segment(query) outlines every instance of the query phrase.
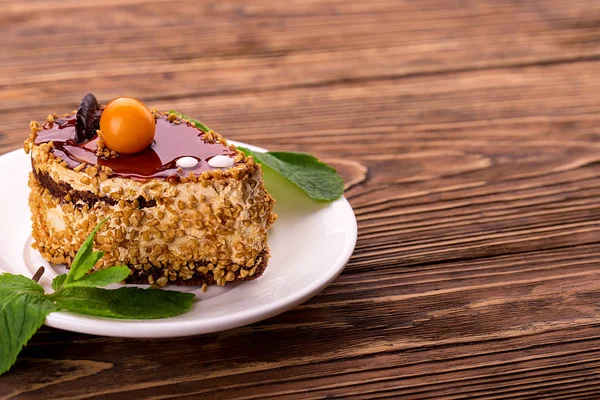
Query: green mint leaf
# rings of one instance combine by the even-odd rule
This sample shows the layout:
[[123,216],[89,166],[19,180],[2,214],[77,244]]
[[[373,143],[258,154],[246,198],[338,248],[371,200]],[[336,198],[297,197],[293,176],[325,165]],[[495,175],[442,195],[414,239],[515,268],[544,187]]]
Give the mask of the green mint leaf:
[[103,256],[104,252],[92,252],[93,242],[96,234],[106,219],[97,225],[87,237],[78,251],[72,263],[66,279],[64,283],[68,285],[71,282],[78,280],[91,270],[98,260]]
[[115,290],[111,290],[88,287],[66,287],[49,296],[56,304],[58,308],[77,313],[97,316],[128,319],[152,319],[170,317],[182,314],[190,309],[195,295],[191,293],[154,289],[143,289],[135,287],[123,287]]
[[80,286],[97,287],[102,287],[114,283],[118,283],[126,279],[132,271],[127,266],[112,266],[114,267],[105,268],[91,274],[86,275],[76,281],[69,283],[68,287]]
[[52,289],[56,291],[60,289],[63,285],[67,276],[66,274],[62,274],[55,277],[52,282]]
[[31,279],[25,277],[21,275],[15,275],[8,273],[0,274],[0,292],[13,291],[17,290],[24,291],[29,291],[44,294],[43,288],[36,282]]
[[198,120],[193,118],[191,118],[178,112],[174,110],[169,110],[169,113],[173,113],[178,115],[179,116],[184,119],[186,119],[193,123],[196,127],[200,129],[204,132],[208,132],[212,130],[209,128],[204,124]]
[[320,161],[315,157],[309,154],[293,152],[267,152],[265,153],[255,152],[249,149],[241,147],[236,147],[248,156],[253,156],[257,162],[270,168],[297,186],[302,190],[311,198],[315,200],[332,201],[340,197],[343,193],[344,183],[341,177],[335,169]]
[[5,273],[0,276],[0,374],[6,372],[14,363],[22,348],[43,323],[47,315],[55,310],[56,306],[45,297],[43,288],[36,282],[23,276]]
[[87,257],[83,259],[77,264],[73,262],[69,271],[66,279],[65,284],[68,285],[74,282],[83,278],[103,256],[104,252],[101,251],[97,252],[93,252]]

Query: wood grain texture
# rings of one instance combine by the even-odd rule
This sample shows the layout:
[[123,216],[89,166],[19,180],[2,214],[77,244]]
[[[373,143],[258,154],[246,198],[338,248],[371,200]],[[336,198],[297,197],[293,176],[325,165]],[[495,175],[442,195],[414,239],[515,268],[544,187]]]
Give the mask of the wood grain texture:
[[0,119],[0,154],[20,147],[31,120],[74,109],[83,93],[93,91],[103,102],[121,93],[139,97],[152,106],[177,110],[198,117],[230,138],[270,148],[309,151],[334,164],[346,178],[348,196],[360,224],[357,248],[343,274],[318,296],[289,312],[254,325],[200,337],[165,340],[141,340],[102,338],[45,328],[35,335],[10,373],[0,377],[0,399],[135,399],[311,399],[334,398],[363,399],[587,399],[600,397],[600,4],[596,1],[423,0],[416,2],[392,0],[191,1],[139,0],[70,1],[42,0],[17,2],[0,0]]

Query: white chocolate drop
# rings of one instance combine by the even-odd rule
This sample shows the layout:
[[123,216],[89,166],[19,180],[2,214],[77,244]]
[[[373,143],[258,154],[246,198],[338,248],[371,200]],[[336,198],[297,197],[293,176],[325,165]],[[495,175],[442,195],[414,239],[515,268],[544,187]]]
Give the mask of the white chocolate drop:
[[212,167],[217,168],[228,168],[232,167],[234,163],[233,159],[227,156],[221,155],[216,155],[208,160],[208,164]]
[[176,164],[178,167],[186,169],[195,167],[198,163],[198,160],[192,157],[186,156],[187,157],[182,157],[178,159],[177,158]]

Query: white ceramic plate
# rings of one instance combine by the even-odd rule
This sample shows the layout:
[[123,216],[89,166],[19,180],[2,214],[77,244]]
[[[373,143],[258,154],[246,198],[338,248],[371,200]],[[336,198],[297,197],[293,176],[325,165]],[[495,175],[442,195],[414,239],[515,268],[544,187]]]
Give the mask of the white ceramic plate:
[[[167,287],[172,290],[191,291],[197,295],[192,311],[177,317],[155,320],[123,320],[84,316],[66,312],[54,312],[47,317],[45,324],[52,327],[89,334],[123,337],[151,338],[187,336],[220,331],[260,321],[283,312],[307,300],[322,290],[340,274],[351,255],[356,244],[357,230],[355,216],[347,200],[343,197],[333,203],[321,204],[312,201],[296,188],[276,175],[268,177],[268,189],[277,201],[275,209],[279,217],[269,234],[269,244],[273,255],[263,276],[256,280],[222,288],[213,286],[205,294],[197,287]],[[47,268],[40,282],[49,293],[52,278],[63,270],[53,268],[41,258],[38,252],[31,249],[31,236],[30,213],[27,199],[28,195],[27,176],[31,168],[29,158],[21,149],[0,157],[0,270],[31,277],[41,264]],[[240,143],[244,146],[260,151],[261,149]]]

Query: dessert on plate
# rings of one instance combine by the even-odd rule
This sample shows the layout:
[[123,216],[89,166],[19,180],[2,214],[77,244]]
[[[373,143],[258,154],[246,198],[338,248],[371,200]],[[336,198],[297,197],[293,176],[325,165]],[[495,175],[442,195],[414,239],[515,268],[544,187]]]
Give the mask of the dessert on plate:
[[127,282],[134,283],[193,285],[218,285],[257,278],[265,271],[269,257],[266,233],[276,219],[273,209],[274,201],[265,189],[260,165],[237,149],[216,132],[202,129],[175,113],[152,111],[136,99],[124,97],[116,98],[105,106],[100,106],[93,95],[89,94],[84,97],[78,110],[65,115],[50,114],[44,123],[31,122],[31,133],[24,144],[25,151],[31,155],[32,171],[29,177],[33,245],[48,262],[69,267],[79,247],[96,224],[107,218],[96,237],[94,247],[105,253],[94,269],[126,264],[133,270]]

